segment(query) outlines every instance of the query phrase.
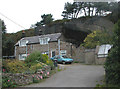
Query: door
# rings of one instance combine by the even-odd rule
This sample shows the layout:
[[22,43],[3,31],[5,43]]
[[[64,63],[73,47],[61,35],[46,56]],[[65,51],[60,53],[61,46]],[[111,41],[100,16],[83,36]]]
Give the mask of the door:
[[54,57],[55,55],[55,51],[52,51],[51,53],[51,57]]

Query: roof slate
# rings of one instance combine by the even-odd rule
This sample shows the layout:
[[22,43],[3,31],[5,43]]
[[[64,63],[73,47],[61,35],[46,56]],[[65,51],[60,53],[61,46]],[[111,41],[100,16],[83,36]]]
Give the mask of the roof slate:
[[26,40],[28,41],[28,44],[34,44],[39,43],[39,38],[42,38],[49,37],[50,39],[49,43],[50,42],[57,41],[61,35],[61,33],[53,33],[55,34],[50,34],[38,36],[26,37],[23,38],[18,41],[15,45],[18,45],[19,43],[19,41]]

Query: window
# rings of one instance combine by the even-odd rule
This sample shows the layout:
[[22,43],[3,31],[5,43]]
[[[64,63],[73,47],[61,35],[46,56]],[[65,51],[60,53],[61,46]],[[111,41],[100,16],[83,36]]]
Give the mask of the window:
[[66,55],[66,50],[61,50],[60,53],[62,55]]
[[42,44],[48,44],[48,41],[51,39],[47,37],[45,38],[40,38],[40,40],[39,38],[40,44],[44,45]]
[[98,57],[107,57],[108,56],[108,52],[111,48],[113,46],[108,44],[106,45],[101,45],[98,52]]
[[19,43],[19,46],[27,46],[25,45],[29,42],[25,40],[21,40]]
[[25,60],[26,56],[27,58],[26,54],[20,54],[19,56],[19,60]]

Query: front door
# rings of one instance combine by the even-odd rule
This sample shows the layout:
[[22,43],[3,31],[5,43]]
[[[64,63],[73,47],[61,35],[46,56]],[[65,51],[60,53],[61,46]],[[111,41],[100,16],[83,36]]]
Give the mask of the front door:
[[51,57],[54,57],[55,55],[55,51],[52,51],[51,53]]

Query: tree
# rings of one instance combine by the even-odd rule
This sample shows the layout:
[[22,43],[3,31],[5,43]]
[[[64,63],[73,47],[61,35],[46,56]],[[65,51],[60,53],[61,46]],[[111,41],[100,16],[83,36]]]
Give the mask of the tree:
[[106,80],[107,85],[108,84],[120,86],[120,20],[115,24],[115,28],[112,42],[113,46],[110,51],[109,53],[106,61],[105,64],[106,78],[105,76]]
[[10,38],[8,38],[5,42],[4,47],[6,47],[2,50],[4,51],[3,55],[10,56],[14,54],[14,44],[15,44],[13,40]]
[[106,44],[110,44],[111,40],[111,36],[105,31],[97,30],[95,31],[91,32],[93,33],[88,34],[86,38],[85,39],[83,44],[80,45],[83,46],[84,46],[84,47],[89,49],[94,48],[98,45]]
[[6,49],[5,43],[6,39],[6,35],[5,37],[6,33],[6,26],[4,22],[5,21],[0,20],[2,21],[2,55],[4,55],[6,51],[5,49]]
[[65,2],[64,11],[62,13],[63,18],[69,19],[70,17],[70,19],[74,18],[78,18],[78,15],[79,17],[82,13],[84,16],[104,16],[108,14],[107,12],[111,12],[115,10],[113,8],[115,7],[116,9],[117,5],[116,4],[118,3],[115,3],[111,2],[113,3],[103,2],[98,2],[100,3],[96,2],[77,2],[71,3],[67,2],[66,4]]
[[42,20],[40,22],[41,25],[45,25],[50,23],[54,20],[53,19],[51,14],[45,14],[41,15]]
[[66,3],[65,4],[63,13],[62,11],[62,16],[66,19],[73,18],[77,18],[79,13],[80,13],[82,6],[83,2],[79,2],[78,4],[78,2],[74,2],[73,4],[68,2]]

